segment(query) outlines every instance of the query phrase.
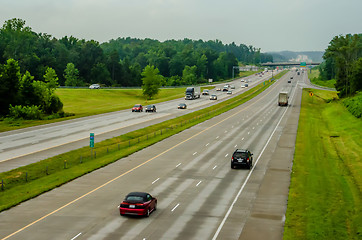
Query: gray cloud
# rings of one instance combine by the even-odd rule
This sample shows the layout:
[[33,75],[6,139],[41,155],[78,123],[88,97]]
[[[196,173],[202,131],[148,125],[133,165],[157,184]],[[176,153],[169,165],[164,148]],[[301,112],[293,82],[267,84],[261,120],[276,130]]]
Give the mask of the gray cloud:
[[64,0],[60,1],[50,0],[0,0],[0,24],[12,18],[21,18],[35,31],[49,34],[58,38],[72,35],[78,38],[91,39],[103,42],[119,37],[151,38],[160,40],[189,38],[193,39],[212,40],[218,39],[226,43],[232,42],[245,44],[260,48],[264,51],[271,51],[290,50],[294,51],[305,50],[324,50],[335,35],[353,33],[360,33],[362,28],[362,16],[359,12],[362,7],[362,1],[358,0],[333,1],[325,0],[227,0],[223,1],[217,0],[135,0],[131,1],[121,0]]

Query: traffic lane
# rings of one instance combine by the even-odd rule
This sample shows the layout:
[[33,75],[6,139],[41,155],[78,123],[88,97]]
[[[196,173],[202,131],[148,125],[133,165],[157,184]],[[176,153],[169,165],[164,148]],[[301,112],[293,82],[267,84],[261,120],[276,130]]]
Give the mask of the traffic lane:
[[[116,131],[122,128],[127,128],[143,121],[149,121],[158,118],[165,119],[166,114],[180,114],[175,107],[176,99],[162,104],[158,109],[161,114],[143,115],[136,115],[137,113],[130,114],[128,110],[118,112],[111,114],[98,115],[93,118],[88,117],[83,120],[73,120],[68,123],[59,124],[46,126],[45,128],[32,128],[28,130],[14,132],[14,135],[4,134],[0,137],[0,154],[1,162],[12,160],[16,160],[9,164],[3,164],[2,171],[10,170],[24,165],[62,153],[63,149],[71,150],[88,145],[87,139],[90,132],[96,133],[96,140],[103,139],[101,135]],[[194,100],[187,103],[189,110],[199,108],[209,103],[208,98]],[[162,105],[165,105],[165,111]],[[22,161],[26,158],[26,162]]]
[[[119,195],[117,194],[116,194],[117,196]],[[142,176],[144,175],[143,173]],[[134,181],[129,181],[132,182]],[[133,159],[132,161],[134,161]],[[229,162],[228,160],[227,162]],[[164,165],[163,163],[162,165]],[[92,209],[91,207],[90,209]],[[144,158],[143,157],[143,159],[144,159]],[[172,158],[171,157],[171,159],[172,159]],[[175,164],[175,166],[176,166],[176,165]],[[215,166],[214,165],[214,167],[215,167]],[[126,183],[126,185],[127,185],[127,184]],[[123,186],[123,185],[122,184],[122,186]],[[132,186],[132,188],[133,188],[133,187]],[[114,190],[114,189],[113,188],[113,190]],[[131,190],[130,189],[130,191],[131,191]],[[78,192],[78,191],[77,190],[77,192]],[[62,196],[63,196],[63,195],[62,194]],[[112,197],[112,199],[113,199],[113,198]]]

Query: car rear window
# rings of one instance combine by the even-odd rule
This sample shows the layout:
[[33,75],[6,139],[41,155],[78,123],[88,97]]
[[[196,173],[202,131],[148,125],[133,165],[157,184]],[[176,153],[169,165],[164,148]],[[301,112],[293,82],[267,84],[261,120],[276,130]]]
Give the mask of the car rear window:
[[129,201],[134,201],[141,202],[145,199],[141,196],[134,196],[130,195],[132,196],[127,196],[126,200]]
[[247,158],[247,153],[245,152],[235,152],[234,154],[234,158],[244,158],[242,159]]

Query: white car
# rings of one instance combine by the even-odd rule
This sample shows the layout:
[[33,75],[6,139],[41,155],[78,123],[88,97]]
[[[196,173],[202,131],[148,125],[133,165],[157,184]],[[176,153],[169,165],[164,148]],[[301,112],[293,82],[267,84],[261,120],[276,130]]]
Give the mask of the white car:
[[89,86],[89,89],[100,89],[100,85],[98,84],[93,84]]

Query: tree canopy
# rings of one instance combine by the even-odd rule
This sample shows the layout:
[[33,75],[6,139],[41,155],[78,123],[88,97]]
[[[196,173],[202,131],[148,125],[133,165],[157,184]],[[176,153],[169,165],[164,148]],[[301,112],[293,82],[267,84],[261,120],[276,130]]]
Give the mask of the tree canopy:
[[[22,75],[27,71],[36,79],[44,81],[44,73],[48,67],[53,68],[58,77],[59,85],[80,86],[87,86],[93,83],[97,83],[107,86],[142,86],[141,72],[148,65],[152,65],[159,69],[160,74],[165,77],[164,85],[182,85],[182,77],[185,66],[196,67],[196,83],[204,83],[210,78],[217,80],[231,77],[232,67],[240,62],[246,64],[257,64],[265,62],[272,62],[272,55],[261,53],[259,48],[242,44],[238,45],[234,43],[224,44],[218,40],[211,40],[207,41],[186,39],[180,40],[169,40],[162,42],[153,39],[117,38],[101,44],[93,40],[78,39],[72,36],[67,36],[57,39],[48,34],[36,33],[21,19],[14,18],[6,21],[0,30],[0,64],[4,64],[10,57],[19,63]],[[67,81],[65,72],[70,62],[78,72],[76,81]]]
[[320,67],[320,75],[322,80],[336,79],[336,90],[339,91],[339,96],[349,96],[362,89],[362,34],[348,34],[345,36],[337,36],[332,39],[323,57],[325,61]]

